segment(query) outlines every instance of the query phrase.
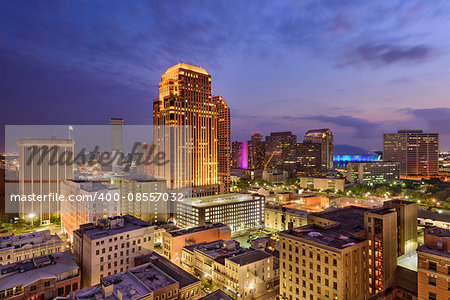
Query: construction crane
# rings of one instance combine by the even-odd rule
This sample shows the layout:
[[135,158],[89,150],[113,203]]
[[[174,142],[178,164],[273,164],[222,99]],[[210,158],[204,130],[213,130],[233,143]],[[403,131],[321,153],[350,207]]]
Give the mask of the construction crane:
[[269,158],[267,162],[264,166],[264,171],[266,171],[266,169],[271,160],[275,154],[281,154],[281,151],[274,151]]

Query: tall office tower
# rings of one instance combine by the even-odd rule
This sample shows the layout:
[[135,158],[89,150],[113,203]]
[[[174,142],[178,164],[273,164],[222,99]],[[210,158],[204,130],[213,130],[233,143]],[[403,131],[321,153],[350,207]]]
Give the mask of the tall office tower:
[[260,169],[264,169],[265,151],[265,142],[262,141],[262,137],[260,133],[254,133],[252,136],[250,141],[248,141],[248,168],[252,170]]
[[418,263],[417,274],[418,290],[418,299],[425,299],[448,300],[450,297],[450,230],[436,227],[431,227],[424,230],[424,244],[417,249]]
[[321,151],[322,159],[321,163],[323,169],[333,169],[334,165],[333,158],[333,150],[334,146],[333,141],[333,135],[330,129],[316,129],[310,130],[305,134],[304,142],[321,143]]
[[[218,173],[218,131],[219,107],[212,99],[211,76],[204,69],[186,64],[180,63],[166,70],[162,76],[159,85],[159,98],[154,100],[153,107],[153,119],[154,125],[164,125],[172,127],[176,133],[179,126],[191,126],[192,150],[179,153],[180,149],[165,136],[156,136],[155,141],[171,160],[172,169],[164,168],[157,168],[156,177],[167,179],[169,189],[186,187],[187,183],[192,183],[193,189],[199,186],[202,194],[215,194],[220,192],[220,187]],[[183,140],[188,133],[184,132],[173,137],[177,140]],[[189,164],[193,167],[189,174],[182,173],[188,168]]]
[[298,164],[297,173],[300,176],[312,176],[321,174],[322,168],[321,162],[322,160],[322,146],[320,143],[305,142],[297,144],[297,160]]
[[121,152],[122,150],[122,129],[124,120],[119,118],[110,118],[111,130],[111,135],[112,141],[111,148],[112,152],[116,151]]
[[368,264],[369,270],[369,294],[373,296],[389,290],[393,286],[395,277],[395,272],[397,265],[397,214],[394,209],[386,208],[381,208],[366,212],[364,218],[366,233],[369,240]]
[[395,200],[384,201],[383,204],[384,207],[393,208],[397,211],[397,217],[398,247],[397,245],[398,256],[399,256],[413,252],[417,248],[418,244],[417,239],[417,212],[418,206],[416,202],[402,200],[398,199],[393,199]]
[[399,182],[400,176],[399,170],[400,168],[398,162],[378,161],[373,162],[349,162],[347,166],[347,178],[351,183],[365,184],[367,185],[375,183],[394,183]]
[[21,201],[19,210],[22,218],[27,219],[36,217],[40,219],[41,224],[49,224],[52,215],[59,216],[60,210],[60,201],[52,201],[48,195],[54,195],[60,192],[60,185],[63,180],[73,178],[73,162],[69,161],[74,154],[74,141],[66,139],[22,139],[18,140],[19,152],[19,191],[20,195],[34,195],[43,197],[41,201]]
[[266,147],[265,151],[266,163],[268,168],[272,168],[281,171],[288,171],[292,175],[294,170],[296,169],[296,151],[297,137],[290,132],[273,132],[268,136],[266,138]]
[[231,156],[232,158],[231,165],[232,163],[232,168],[237,169],[247,169],[248,167],[248,143],[245,142],[247,141],[240,142],[236,141],[232,143],[232,152]]
[[338,223],[327,226],[320,226],[315,223],[300,227],[280,232],[280,294],[283,299],[368,299],[368,275],[366,259],[368,252],[368,241],[344,229]]
[[218,132],[217,142],[218,156],[218,174],[219,182],[224,183],[225,192],[229,192],[230,188],[230,159],[231,154],[230,143],[230,110],[222,96],[219,95],[212,98],[214,103],[217,105],[218,117],[218,126],[217,124]]
[[418,176],[437,175],[439,172],[439,133],[424,133],[420,130],[400,130],[396,133],[383,134],[383,160],[387,161],[400,162],[400,176]]

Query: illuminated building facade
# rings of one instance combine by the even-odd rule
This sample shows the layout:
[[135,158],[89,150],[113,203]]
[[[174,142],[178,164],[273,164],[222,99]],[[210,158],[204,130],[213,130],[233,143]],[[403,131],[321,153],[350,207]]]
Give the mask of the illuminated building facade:
[[[52,163],[51,158],[55,155],[56,159],[59,159],[63,153],[74,153],[74,141],[66,139],[21,139],[18,141],[19,151],[19,192],[22,195],[30,195],[32,194],[44,196],[46,195],[60,193],[60,185],[63,180],[73,178],[73,163]],[[50,201],[20,201],[20,216],[24,219],[37,217],[42,224],[49,224],[52,215],[59,215],[60,211],[60,201]],[[40,151],[38,155],[34,156],[32,146],[37,146]],[[49,155],[44,155],[46,146],[49,150]]]
[[177,203],[177,226],[184,228],[189,228],[204,225],[206,222],[227,224],[233,233],[253,229],[258,229],[264,227],[264,215],[265,197],[257,194],[226,194],[222,195],[185,199]]
[[292,134],[291,132],[272,132],[270,136],[266,136],[266,146],[265,150],[266,166],[268,168],[280,171],[287,171],[291,175],[295,172],[297,164],[297,155],[296,151],[297,145],[297,136]]
[[218,115],[218,122],[217,126],[218,130],[217,142],[218,154],[218,174],[219,182],[224,184],[225,192],[229,192],[230,188],[230,162],[231,158],[230,139],[230,110],[222,96],[219,95],[212,98],[217,107]]
[[333,135],[330,129],[313,129],[315,130],[310,130],[306,133],[304,138],[304,142],[321,143],[321,153],[322,157],[321,162],[322,168],[326,170],[329,169],[333,169],[334,164],[333,163],[333,154],[334,148],[333,139]]
[[260,169],[264,168],[265,152],[265,142],[261,140],[263,139],[262,135],[259,133],[254,133],[252,136],[250,141],[248,141],[248,160],[249,169],[254,170]]
[[345,185],[345,179],[341,178],[327,177],[300,177],[300,187],[305,189],[316,190],[327,190],[344,191]]
[[264,221],[266,230],[277,231],[275,232],[286,230],[290,228],[288,227],[294,228],[302,226],[307,225],[307,213],[306,211],[276,206],[270,206],[265,208],[265,217]]
[[347,166],[347,178],[351,183],[355,183],[369,185],[367,184],[386,183],[394,183],[399,182],[400,178],[400,167],[398,162],[376,161],[378,162],[349,162]]
[[381,156],[379,155],[375,155],[371,154],[369,155],[333,155],[334,165],[336,167],[345,167],[351,162],[376,162],[381,161]]
[[425,229],[424,238],[424,244],[417,249],[418,263],[417,275],[418,281],[418,299],[424,299],[447,300],[450,298],[450,230],[434,227],[430,227]]
[[400,176],[418,176],[437,175],[439,171],[439,133],[425,133],[420,130],[400,130],[396,133],[383,134],[383,160],[387,161],[400,162]]
[[297,175],[302,176],[312,176],[321,174],[322,168],[321,162],[322,160],[322,144],[318,143],[305,142],[297,144],[297,164],[298,162],[297,171]]
[[339,224],[332,224],[328,226],[321,226],[314,223],[300,227],[280,232],[280,295],[285,299],[368,299],[368,270],[367,266],[368,246],[367,240],[343,229]]
[[[170,166],[176,170],[169,170],[158,168],[155,177],[168,179],[168,189],[186,187],[187,183],[191,182],[193,187],[216,186],[220,184],[219,173],[219,151],[225,153],[229,140],[229,110],[222,97],[212,98],[211,77],[204,69],[186,64],[180,63],[166,70],[162,76],[159,85],[159,98],[154,100],[153,109],[153,117],[154,125],[179,126],[190,126],[192,135],[192,151],[182,151],[177,147],[188,133],[175,134],[176,142],[169,141],[166,136],[156,135],[155,141],[172,160]],[[213,194],[217,193],[221,189],[213,188],[209,190],[202,190],[202,192]],[[184,174],[186,166],[192,166],[191,174]],[[228,133],[219,138],[219,132],[226,132]],[[175,166],[184,166],[180,170]],[[166,177],[168,173],[172,174],[170,178]],[[225,163],[227,157],[220,161]],[[227,170],[224,165],[222,171]],[[218,149],[220,144],[223,149]]]
[[232,143],[232,167],[236,169],[242,169],[247,170],[249,165],[248,141],[244,141],[240,142],[236,141]]

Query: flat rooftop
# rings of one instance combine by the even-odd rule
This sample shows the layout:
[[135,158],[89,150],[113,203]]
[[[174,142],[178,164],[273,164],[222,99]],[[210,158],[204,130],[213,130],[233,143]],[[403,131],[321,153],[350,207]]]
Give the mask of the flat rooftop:
[[202,300],[233,300],[233,298],[232,297],[228,295],[224,292],[221,290],[219,289],[199,299]]
[[368,208],[356,206],[348,206],[341,208],[331,209],[321,212],[313,213],[309,214],[315,216],[335,222],[338,222],[341,226],[343,228],[347,230],[354,231],[364,230],[364,213],[371,210]]
[[182,203],[196,207],[209,207],[218,206],[243,202],[254,201],[261,199],[254,199],[253,194],[243,194],[232,193],[228,194],[219,195],[200,197],[183,199]]
[[430,227],[426,229],[425,230],[426,234],[435,236],[440,237],[445,237],[450,238],[450,230],[433,226],[435,227]]
[[0,236],[0,250],[12,248],[19,248],[25,245],[30,244],[36,245],[50,241],[62,242],[61,238],[55,234],[53,236],[49,230],[40,231],[18,235]]
[[[130,215],[111,217],[107,219],[103,219],[98,221],[100,223],[96,224],[91,223],[80,226],[80,228],[73,232],[77,234],[82,234],[86,236],[91,240],[112,236],[126,232],[140,229],[146,227],[153,226],[148,223],[140,219]],[[108,222],[114,222],[116,221],[120,223],[120,219],[123,219],[123,225],[113,226],[108,226]]]
[[394,208],[384,207],[382,208],[378,208],[370,210],[369,212],[375,214],[382,215],[386,215],[395,212],[395,210]]
[[441,256],[448,258],[450,258],[450,252],[445,252],[447,251],[437,249],[426,245],[422,245],[417,248],[416,252],[421,253],[419,252],[423,252],[436,255]]
[[291,208],[276,206],[269,206],[271,207],[266,207],[265,210],[273,210],[290,214],[294,214],[306,219],[308,214],[308,212],[303,210]]
[[366,239],[360,238],[355,236],[350,232],[346,230],[339,225],[333,225],[325,227],[320,226],[316,224],[310,224],[304,226],[280,232],[280,235],[295,237],[299,238],[300,240],[309,241],[320,244],[328,246],[339,250],[356,245],[357,244],[366,241]]
[[66,251],[55,254],[42,256],[27,260],[2,266],[0,268],[0,290],[3,290],[14,287],[18,285],[26,286],[38,280],[46,278],[55,278],[56,280],[58,274],[80,269],[76,263],[75,263],[73,254],[69,251]]
[[425,219],[429,219],[434,221],[438,221],[450,223],[450,215],[447,213],[441,213],[425,210],[418,208],[417,214],[418,212],[418,218]]
[[386,201],[383,203],[387,203],[391,202],[392,203],[405,205],[418,204],[415,202],[406,200],[398,199],[394,199],[392,200]]
[[206,230],[215,229],[230,230],[228,226],[222,223],[209,223],[204,225],[196,227],[185,229],[181,229],[169,231],[168,232],[172,237],[176,237],[194,233],[201,232]]
[[245,253],[235,256],[231,258],[226,258],[229,260],[241,266],[249,264],[268,258],[272,256],[268,253],[267,253],[263,251],[256,250],[252,251],[249,251]]

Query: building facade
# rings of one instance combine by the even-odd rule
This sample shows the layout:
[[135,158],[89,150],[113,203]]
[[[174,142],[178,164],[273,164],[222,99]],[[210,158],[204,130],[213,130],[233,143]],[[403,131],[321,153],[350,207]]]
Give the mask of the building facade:
[[292,134],[292,132],[273,132],[268,136],[266,136],[266,140],[265,157],[266,163],[265,168],[273,169],[279,171],[287,171],[291,175],[295,173],[296,167],[296,154],[297,136]]
[[304,142],[318,143],[321,144],[321,157],[322,155],[321,164],[323,169],[325,170],[329,169],[333,169],[334,166],[333,157],[334,148],[333,135],[330,129],[313,129],[315,130],[310,130],[306,133],[304,138]]
[[300,187],[305,189],[316,190],[327,190],[344,191],[345,185],[345,179],[341,178],[323,177],[300,177]]
[[394,183],[399,182],[400,178],[400,162],[392,162],[380,161],[378,162],[352,162],[348,163],[347,168],[347,179],[352,183],[365,184],[365,185],[381,183]]
[[154,240],[153,226],[148,223],[141,220],[130,215],[124,215],[100,220],[95,224],[92,223],[83,225],[73,233],[73,250],[76,258],[81,268],[83,276],[82,281],[83,288],[84,287],[100,283],[100,278],[116,274],[134,266],[134,258],[147,253],[153,250]]
[[322,164],[322,143],[304,142],[297,144],[297,160],[298,164],[297,171],[297,175],[302,176],[310,176],[319,175],[323,169]]
[[188,228],[201,226],[208,222],[215,223],[220,223],[227,224],[231,230],[233,234],[240,231],[259,229],[264,226],[264,217],[265,197],[257,194],[224,194],[226,195],[211,196],[186,199],[177,203],[177,225],[183,228]]
[[218,178],[220,183],[224,184],[224,188],[225,192],[230,192],[230,178],[231,144],[230,135],[231,129],[230,114],[230,110],[223,97],[219,95],[220,96],[213,96],[212,99],[216,106],[217,106],[218,120],[217,126],[218,130],[217,142],[218,156]]
[[305,211],[295,209],[276,206],[265,207],[265,230],[276,231],[276,232],[286,230],[290,228],[294,228],[302,226],[307,225],[307,212]]
[[439,171],[439,133],[425,133],[420,130],[400,130],[396,133],[391,133],[383,134],[383,160],[385,161],[400,162],[400,176],[419,176],[438,175]]

